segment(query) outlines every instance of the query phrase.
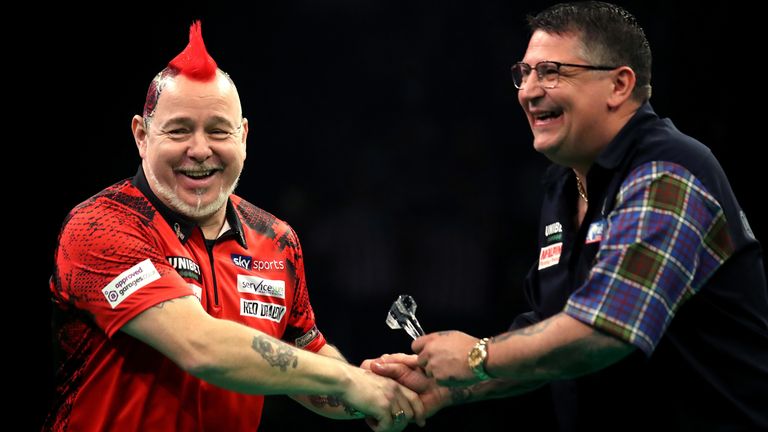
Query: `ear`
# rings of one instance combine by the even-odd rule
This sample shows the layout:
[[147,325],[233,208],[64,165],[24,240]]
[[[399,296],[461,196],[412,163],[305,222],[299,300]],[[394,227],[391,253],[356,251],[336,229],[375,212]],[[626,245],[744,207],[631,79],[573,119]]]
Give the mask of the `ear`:
[[633,70],[627,66],[622,66],[613,72],[614,76],[613,76],[611,93],[607,102],[610,110],[614,110],[624,104],[631,96],[636,84],[636,76]]
[[242,122],[242,127],[243,129],[241,137],[241,144],[243,148],[244,155],[247,154],[247,149],[246,142],[249,129],[249,123],[247,118],[243,117]]
[[143,117],[136,114],[132,119],[131,127],[133,135],[141,157],[143,159],[145,158],[147,145],[147,139],[148,131],[145,129]]

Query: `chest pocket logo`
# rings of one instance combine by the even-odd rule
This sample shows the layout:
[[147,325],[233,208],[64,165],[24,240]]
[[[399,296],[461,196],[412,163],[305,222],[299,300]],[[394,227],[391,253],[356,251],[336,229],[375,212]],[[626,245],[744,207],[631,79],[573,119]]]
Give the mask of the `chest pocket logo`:
[[606,225],[604,220],[600,220],[590,224],[585,240],[585,244],[597,243],[601,241],[603,237],[603,233]]
[[563,243],[559,242],[542,248],[541,249],[539,260],[538,271],[555,265],[559,263],[560,258],[562,251],[562,247]]
[[190,258],[181,256],[167,256],[166,258],[169,263],[177,272],[182,278],[192,279],[198,282],[202,281],[200,266]]

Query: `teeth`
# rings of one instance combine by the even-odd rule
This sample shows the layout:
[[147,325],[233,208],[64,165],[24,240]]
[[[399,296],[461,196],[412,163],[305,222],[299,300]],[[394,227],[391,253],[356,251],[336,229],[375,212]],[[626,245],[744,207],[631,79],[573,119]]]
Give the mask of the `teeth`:
[[213,172],[211,171],[203,171],[199,172],[185,172],[184,174],[190,177],[197,178],[201,178],[209,175]]
[[533,117],[539,120],[555,117],[560,116],[560,112],[550,111],[546,111],[548,112],[542,112],[535,115]]

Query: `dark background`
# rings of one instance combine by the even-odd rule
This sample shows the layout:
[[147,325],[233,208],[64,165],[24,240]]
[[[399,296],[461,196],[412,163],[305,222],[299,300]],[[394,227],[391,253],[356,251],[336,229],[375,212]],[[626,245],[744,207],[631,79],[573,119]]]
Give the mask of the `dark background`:
[[[21,88],[30,82],[32,107],[22,116],[33,123],[20,148],[27,168],[48,187],[21,202],[31,207],[32,227],[18,226],[37,261],[21,289],[23,304],[35,311],[25,337],[23,368],[31,367],[32,384],[26,383],[17,400],[33,410],[33,428],[45,415],[51,383],[47,284],[58,227],[70,208],[108,185],[134,174],[140,161],[130,131],[131,116],[141,111],[149,82],[187,43],[189,23],[201,17],[208,51],[237,84],[250,125],[248,155],[238,194],[293,225],[302,240],[311,299],[321,331],[354,363],[388,352],[410,352],[410,337],[383,324],[387,310],[398,294],[409,293],[419,302],[418,317],[427,332],[455,328],[479,337],[499,334],[524,307],[521,291],[524,274],[537,257],[536,240],[541,175],[548,161],[532,149],[530,133],[509,75],[509,65],[523,57],[527,42],[524,14],[537,11],[552,2],[512,1],[466,1],[309,0],[242,6],[223,5],[166,12],[144,5],[141,10],[55,9],[28,13],[25,29],[9,40],[26,72]],[[762,163],[754,154],[764,139],[751,131],[762,129],[764,71],[749,62],[765,50],[735,6],[713,8],[691,7],[667,1],[622,2],[643,24],[654,54],[652,105],[661,116],[672,118],[679,129],[707,144],[721,161],[758,238],[766,238],[766,210],[761,209]],[[429,420],[427,431],[505,425],[503,429],[536,425],[538,430],[552,429],[545,392],[528,396],[451,408]],[[268,397],[262,430],[368,430],[361,422],[332,422],[309,412],[283,397]]]

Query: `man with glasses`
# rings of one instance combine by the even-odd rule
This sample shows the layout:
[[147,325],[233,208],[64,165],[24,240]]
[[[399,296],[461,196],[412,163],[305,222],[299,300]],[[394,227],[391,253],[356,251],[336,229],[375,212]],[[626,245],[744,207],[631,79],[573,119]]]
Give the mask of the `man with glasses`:
[[458,331],[431,333],[412,342],[418,356],[392,355],[367,363],[375,371],[395,378],[421,393],[429,414],[453,403],[517,394],[548,383],[552,391],[559,423],[562,430],[654,430],[663,425],[674,430],[766,430],[768,426],[768,298],[761,250],[718,162],[705,146],[677,130],[670,120],[659,118],[650,105],[651,52],[643,31],[630,13],[616,6],[600,2],[558,4],[528,19],[533,33],[523,60],[512,66],[512,77],[533,134],[533,147],[555,163],[546,172],[546,188],[539,228],[539,257],[526,278],[525,290],[532,310],[516,318],[509,332],[482,340]]

